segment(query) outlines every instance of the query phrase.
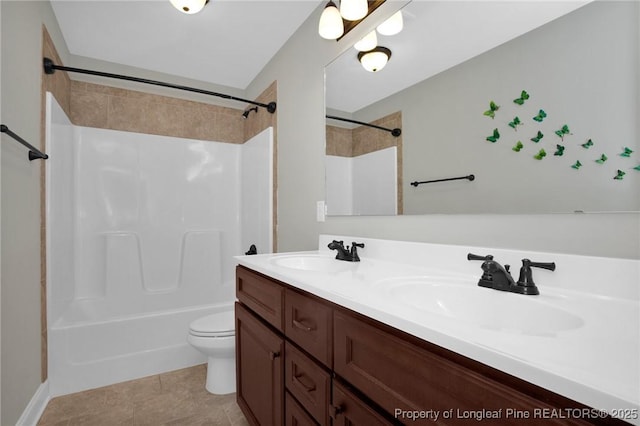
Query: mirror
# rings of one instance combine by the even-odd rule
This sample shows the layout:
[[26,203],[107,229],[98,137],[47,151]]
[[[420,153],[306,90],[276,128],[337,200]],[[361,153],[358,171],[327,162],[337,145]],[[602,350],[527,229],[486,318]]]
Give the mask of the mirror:
[[[348,215],[452,213],[546,213],[640,211],[640,147],[638,141],[638,22],[640,11],[638,2],[563,2],[413,1],[403,8],[404,30],[393,36],[378,36],[378,44],[393,52],[386,67],[374,73],[363,70],[354,48],[350,48],[326,67],[326,114],[403,129],[400,138],[390,142],[388,132],[327,120],[327,206],[329,215]],[[448,180],[414,186],[410,183],[470,176],[476,179]]]

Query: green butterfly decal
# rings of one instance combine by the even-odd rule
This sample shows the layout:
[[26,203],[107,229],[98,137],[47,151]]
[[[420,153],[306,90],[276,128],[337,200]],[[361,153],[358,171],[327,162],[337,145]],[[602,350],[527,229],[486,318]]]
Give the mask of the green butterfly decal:
[[592,139],[587,139],[589,140],[585,143],[581,144],[582,147],[586,149],[588,149],[592,146],[594,145]]
[[495,116],[495,112],[499,110],[500,106],[497,105],[494,101],[490,101],[490,103],[489,105],[490,109],[484,112],[484,115],[487,116],[491,117],[493,119]]
[[624,150],[625,151],[621,153],[620,156],[629,158],[630,156],[633,152],[634,151],[627,147],[625,147]]
[[547,117],[547,115],[544,110],[540,109],[538,115],[534,117],[533,118],[534,121],[541,122]]
[[519,98],[513,100],[513,102],[519,105],[523,105],[525,101],[526,100],[530,98],[529,94],[524,90],[523,89]]
[[577,162],[571,166],[574,169],[579,170],[582,165],[582,163],[578,160],[579,161],[575,161]]
[[521,141],[517,141],[516,145],[513,148],[512,146],[512,150],[516,152],[520,152],[520,151],[523,147],[523,145]]
[[500,138],[500,135],[497,128],[496,127],[493,131],[493,135],[491,136],[486,137],[486,140],[491,142],[494,143]]
[[555,151],[554,156],[563,156],[565,148],[564,146],[557,144],[556,146],[557,148],[556,153]]
[[608,160],[608,157],[604,154],[602,154],[600,158],[594,161],[597,162],[595,163],[602,164]]
[[639,171],[640,171],[640,165],[637,166],[632,169]]
[[555,134],[561,138],[562,141],[566,135],[572,135],[569,130],[568,125],[564,124],[560,130],[555,131]]
[[541,160],[547,155],[544,149],[540,149],[540,151],[533,157],[537,160]]
[[617,175],[612,179],[617,180],[622,180],[624,176],[626,173],[620,170],[617,170]]
[[538,143],[544,136],[544,134],[540,131],[538,131],[536,136],[530,139],[532,141],[536,143]]
[[523,124],[519,118],[519,117],[516,116],[512,121],[508,123],[508,125],[517,131],[517,126]]

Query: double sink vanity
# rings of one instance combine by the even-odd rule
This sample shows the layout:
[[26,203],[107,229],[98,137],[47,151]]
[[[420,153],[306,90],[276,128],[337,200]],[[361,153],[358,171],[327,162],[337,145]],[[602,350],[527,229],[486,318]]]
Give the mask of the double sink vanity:
[[[245,256],[238,257],[236,318],[237,400],[251,425],[300,425],[473,424],[482,421],[492,424],[640,424],[640,318],[639,303],[640,261],[580,256],[320,235],[319,251]],[[481,277],[486,280],[485,263],[466,260],[469,252],[516,266],[522,258],[557,265],[556,271],[537,269],[532,273],[540,295],[529,295],[478,286]],[[360,261],[335,260],[336,252],[328,249],[334,240],[364,244],[358,251]]]

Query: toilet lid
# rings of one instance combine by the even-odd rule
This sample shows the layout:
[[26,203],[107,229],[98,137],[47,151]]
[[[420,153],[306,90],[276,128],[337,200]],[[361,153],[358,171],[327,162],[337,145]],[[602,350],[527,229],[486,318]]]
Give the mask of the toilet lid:
[[225,311],[206,316],[193,321],[190,325],[190,332],[195,335],[200,336],[205,336],[220,337],[233,336],[235,333],[235,329],[234,310],[229,311]]

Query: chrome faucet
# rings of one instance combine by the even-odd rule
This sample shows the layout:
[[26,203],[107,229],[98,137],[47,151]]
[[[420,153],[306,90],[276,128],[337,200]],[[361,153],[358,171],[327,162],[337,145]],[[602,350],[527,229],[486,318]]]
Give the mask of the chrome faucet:
[[357,248],[364,248],[364,243],[352,242],[350,250],[348,245],[345,249],[342,241],[333,240],[332,242],[328,244],[328,248],[332,250],[337,250],[337,254],[335,258],[338,260],[348,261],[355,262],[359,262],[360,260],[357,252]]
[[539,291],[533,280],[531,267],[537,267],[554,271],[556,266],[554,262],[547,263],[533,262],[528,259],[522,259],[522,265],[517,283],[511,275],[509,265],[504,265],[504,267],[494,260],[492,255],[481,256],[470,253],[466,256],[468,260],[480,260],[484,261],[481,266],[483,274],[477,285],[502,291],[506,291],[528,295],[538,295]]

